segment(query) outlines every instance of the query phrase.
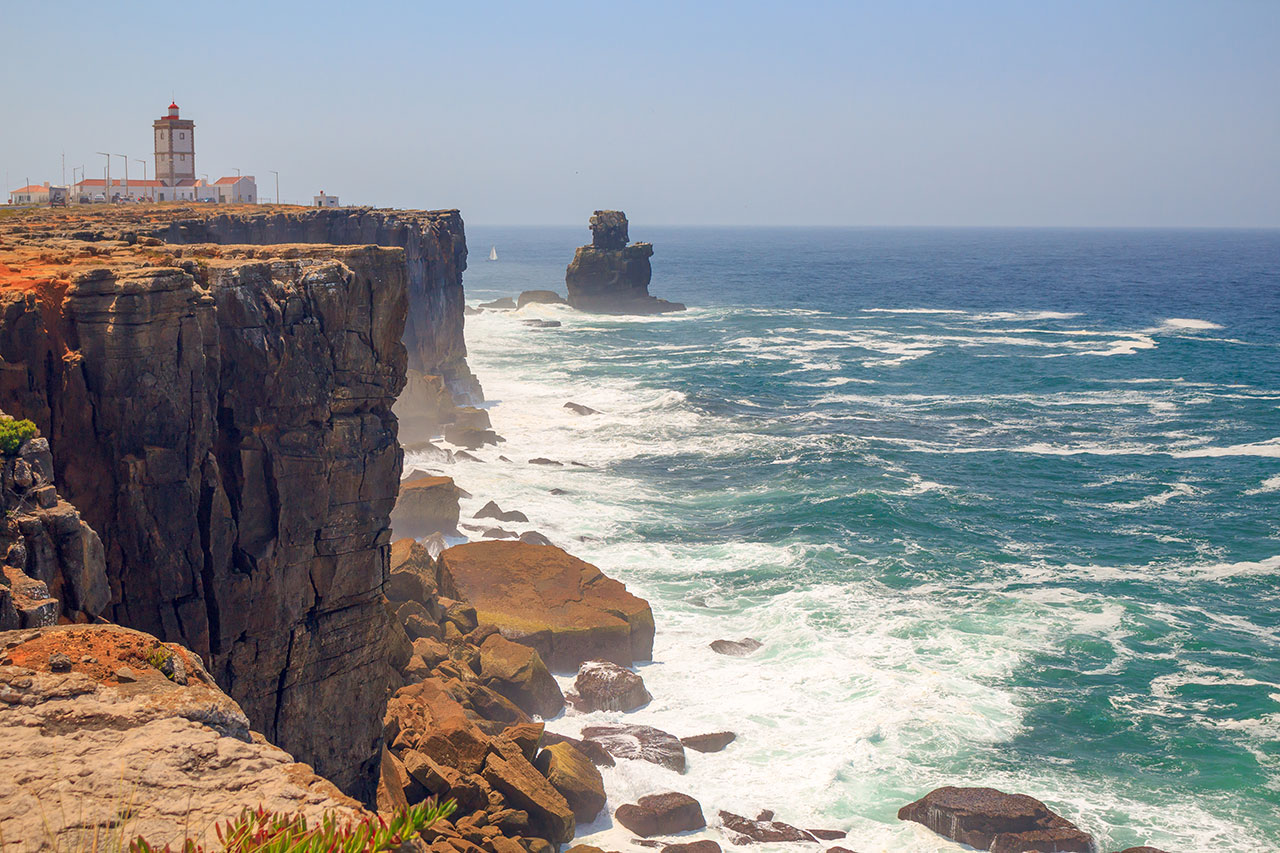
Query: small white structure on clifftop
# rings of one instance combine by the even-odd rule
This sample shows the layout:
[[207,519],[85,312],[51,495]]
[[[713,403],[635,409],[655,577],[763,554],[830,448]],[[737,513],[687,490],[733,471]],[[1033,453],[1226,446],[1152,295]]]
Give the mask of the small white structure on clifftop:
[[319,194],[313,197],[313,206],[319,208],[335,208],[340,206],[338,196],[334,195],[328,195],[322,190]]

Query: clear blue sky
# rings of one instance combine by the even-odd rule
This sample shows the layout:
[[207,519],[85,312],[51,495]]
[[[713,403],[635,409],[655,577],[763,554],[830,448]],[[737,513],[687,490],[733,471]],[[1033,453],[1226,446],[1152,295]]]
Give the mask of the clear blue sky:
[[0,0],[0,164],[10,183],[61,179],[61,155],[101,177],[100,149],[151,159],[151,124],[173,96],[196,126],[198,172],[256,174],[263,198],[275,192],[269,169],[279,169],[284,200],[308,199],[322,188],[350,202],[406,207],[459,207],[469,223],[582,223],[595,207],[622,207],[636,223],[683,224],[1280,226],[1280,1],[943,2],[613,3],[366,2],[82,3]]

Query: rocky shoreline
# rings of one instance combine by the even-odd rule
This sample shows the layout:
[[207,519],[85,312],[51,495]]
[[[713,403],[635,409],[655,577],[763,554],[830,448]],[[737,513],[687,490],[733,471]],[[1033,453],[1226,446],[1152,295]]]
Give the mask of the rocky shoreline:
[[[146,834],[152,845],[204,839],[245,807],[367,817],[438,798],[459,807],[413,844],[440,853],[552,853],[612,805],[612,820],[635,835],[633,844],[674,853],[717,853],[720,844],[790,843],[845,853],[843,830],[795,827],[765,809],[752,818],[718,810],[709,831],[705,806],[683,792],[655,790],[628,804],[610,803],[599,767],[641,760],[682,773],[688,753],[729,748],[734,732],[669,733],[630,721],[588,726],[575,738],[545,729],[560,713],[635,713],[653,699],[633,665],[652,656],[656,622],[647,602],[532,529],[518,535],[500,525],[529,522],[521,511],[490,502],[468,520],[460,514],[461,491],[440,465],[479,461],[467,451],[500,443],[466,359],[462,281],[467,246],[458,212],[161,207],[33,212],[0,220],[0,410],[31,421],[31,433],[0,454],[3,578],[0,589],[0,842],[5,852],[65,848],[99,832]],[[963,843],[995,851],[1096,849],[1091,837],[1032,798],[985,789],[942,788],[903,808],[899,816]],[[582,247],[566,275],[570,304],[589,311],[656,313],[684,308],[647,295],[649,244],[627,245],[625,215],[597,210],[591,247]],[[713,643],[714,653],[750,656],[760,644],[747,638]],[[401,476],[405,448],[438,464]],[[530,291],[492,311],[552,300],[550,292]],[[576,672],[572,690],[564,691],[551,672]],[[447,547],[461,527],[478,540]],[[599,413],[569,401],[565,407],[584,417]]]

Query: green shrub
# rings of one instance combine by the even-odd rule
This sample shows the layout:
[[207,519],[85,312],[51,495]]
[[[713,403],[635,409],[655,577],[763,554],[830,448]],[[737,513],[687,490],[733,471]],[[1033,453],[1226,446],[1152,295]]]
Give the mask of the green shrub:
[[[237,819],[216,827],[220,845],[210,851],[189,838],[176,853],[377,853],[394,850],[407,840],[427,829],[435,822],[452,814],[457,805],[452,799],[439,805],[434,800],[399,810],[387,821],[380,817],[348,818],[341,821],[331,813],[324,816],[319,826],[311,828],[304,817],[297,815],[284,815],[262,809],[245,809]],[[154,848],[144,838],[138,838],[129,846],[129,853],[175,853],[171,847]]]
[[0,451],[6,454],[14,454],[26,440],[36,435],[38,431],[35,424],[30,419],[16,420],[10,416],[0,417]]

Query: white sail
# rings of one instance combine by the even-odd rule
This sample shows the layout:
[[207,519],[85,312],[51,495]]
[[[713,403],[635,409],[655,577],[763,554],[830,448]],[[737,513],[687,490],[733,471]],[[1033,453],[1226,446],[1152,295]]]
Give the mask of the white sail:
[[499,258],[497,258],[496,246],[492,246],[489,258],[490,261],[495,261]]

